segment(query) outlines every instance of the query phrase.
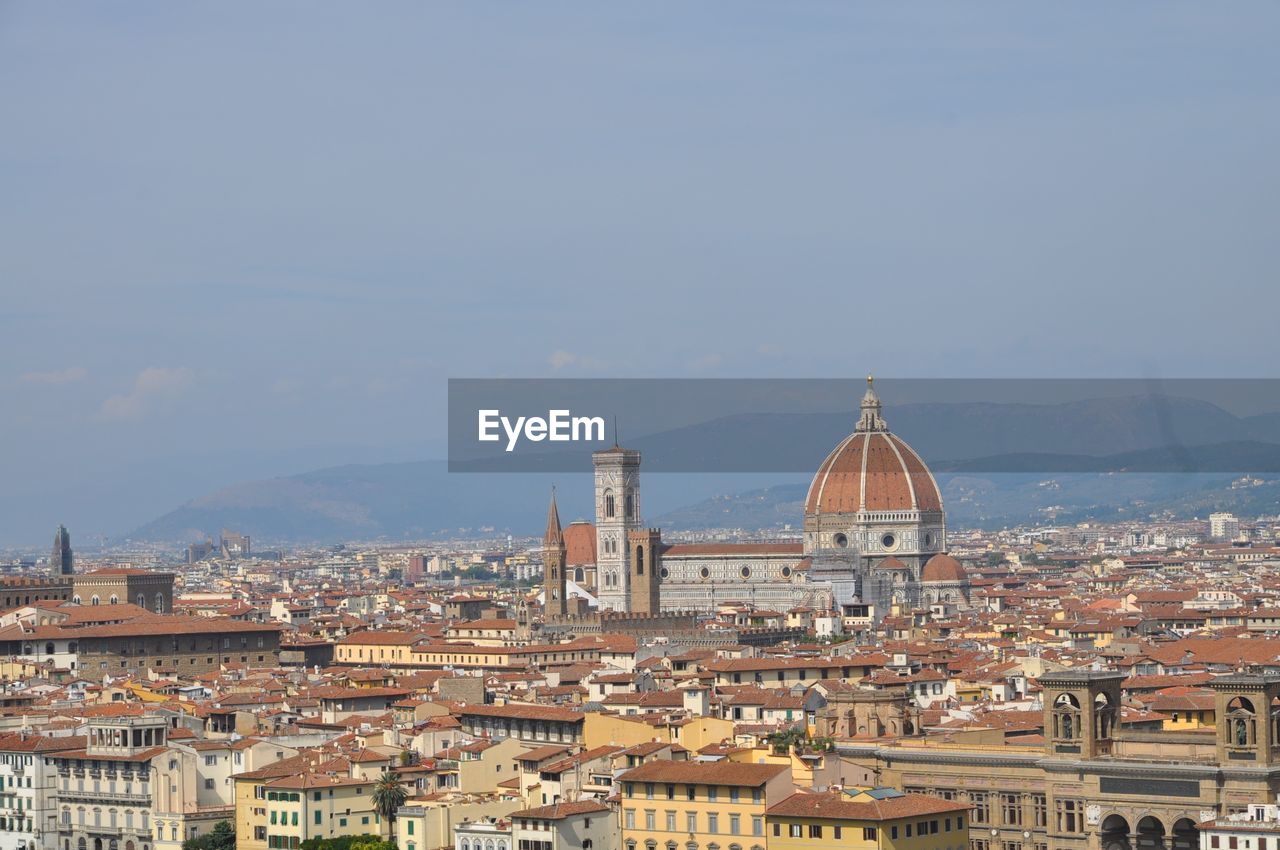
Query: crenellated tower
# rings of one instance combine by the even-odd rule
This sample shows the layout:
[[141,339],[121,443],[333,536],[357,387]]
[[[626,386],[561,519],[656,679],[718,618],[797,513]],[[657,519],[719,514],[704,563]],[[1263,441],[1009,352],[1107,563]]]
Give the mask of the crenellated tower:
[[630,559],[629,570],[630,597],[629,612],[642,614],[656,614],[660,612],[661,553],[662,549],[661,533],[660,529],[641,529],[628,532],[627,541]]

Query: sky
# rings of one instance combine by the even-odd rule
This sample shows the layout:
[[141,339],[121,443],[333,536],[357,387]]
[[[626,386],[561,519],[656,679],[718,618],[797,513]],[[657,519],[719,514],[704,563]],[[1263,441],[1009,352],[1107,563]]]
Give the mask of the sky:
[[1280,7],[1273,4],[822,3],[576,4],[134,2],[121,4],[0,2],[0,546],[49,539],[60,521],[88,536],[122,533],[217,486],[339,463],[443,457],[446,383],[450,377],[831,377],[876,373],[900,377],[1274,376],[1280,188]]

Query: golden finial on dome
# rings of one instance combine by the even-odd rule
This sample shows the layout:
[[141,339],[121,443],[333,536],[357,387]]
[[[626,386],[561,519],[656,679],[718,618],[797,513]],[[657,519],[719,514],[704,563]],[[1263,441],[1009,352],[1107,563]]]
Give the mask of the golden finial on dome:
[[869,388],[871,388],[874,380],[873,376],[869,373],[867,377],[867,383]]

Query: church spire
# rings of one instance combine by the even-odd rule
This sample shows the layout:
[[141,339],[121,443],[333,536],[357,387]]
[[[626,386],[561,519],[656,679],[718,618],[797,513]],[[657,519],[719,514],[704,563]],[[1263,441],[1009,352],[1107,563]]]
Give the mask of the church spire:
[[887,426],[881,414],[882,405],[878,396],[874,389],[874,377],[868,373],[867,380],[867,388],[860,405],[861,414],[855,430],[859,432],[888,431]]
[[544,616],[548,621],[566,614],[566,576],[565,572],[567,557],[566,548],[563,536],[553,486],[548,513],[547,525],[542,553],[544,566]]
[[552,489],[547,522],[547,526],[544,538],[544,543],[551,545],[557,545],[563,543],[563,535],[556,502],[554,485]]

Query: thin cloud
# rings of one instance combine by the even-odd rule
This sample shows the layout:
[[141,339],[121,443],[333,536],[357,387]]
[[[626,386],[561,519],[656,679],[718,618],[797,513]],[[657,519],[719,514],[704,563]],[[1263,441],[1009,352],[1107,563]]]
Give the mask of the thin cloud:
[[86,378],[89,373],[86,368],[77,366],[60,370],[27,372],[20,376],[20,382],[44,385],[59,385],[77,382]]
[[553,370],[559,370],[567,366],[574,364],[578,359],[577,355],[571,352],[563,350],[556,350],[549,356],[548,361]]
[[113,421],[125,421],[141,419],[157,406],[182,394],[194,380],[194,373],[188,368],[149,367],[138,374],[130,392],[109,397],[103,402],[99,411],[100,418]]
[[716,369],[724,362],[724,356],[718,353],[709,353],[692,360],[688,365],[691,370],[698,371],[704,371]]

